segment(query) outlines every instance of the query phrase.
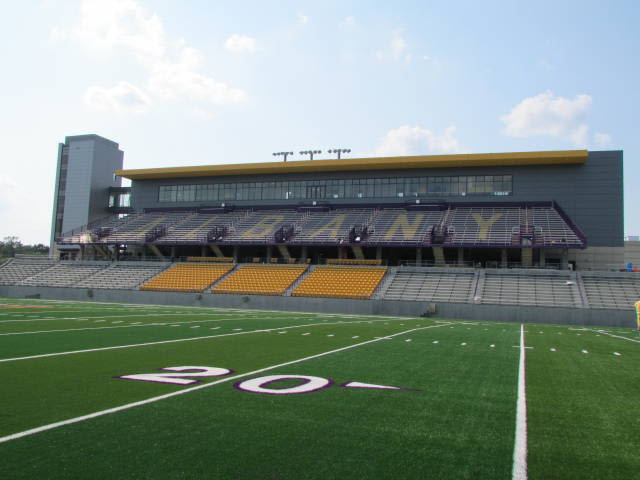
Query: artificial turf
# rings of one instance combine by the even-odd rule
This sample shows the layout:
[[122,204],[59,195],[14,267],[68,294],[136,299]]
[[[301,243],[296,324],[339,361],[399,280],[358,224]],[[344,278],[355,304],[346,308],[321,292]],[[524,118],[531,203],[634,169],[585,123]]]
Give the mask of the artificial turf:
[[[520,324],[315,314],[14,300],[4,299],[0,303],[45,306],[52,308],[0,308],[0,378],[6,387],[0,397],[0,437],[172,392],[188,393],[0,443],[0,475],[4,478],[497,478],[511,478],[514,439]],[[529,478],[631,478],[639,469],[638,417],[633,411],[639,391],[639,344],[591,330],[576,330],[558,326],[527,325],[525,329],[527,382]],[[267,395],[239,390],[233,385],[244,380],[274,374],[307,375],[330,379],[333,385],[314,392],[295,395]],[[222,367],[234,371],[226,376],[203,379],[202,383],[187,386],[126,380],[117,376],[156,372],[172,366]],[[352,381],[400,387],[408,390],[375,390],[340,386]],[[51,353],[48,357],[3,361],[11,358]],[[617,330],[614,334],[637,338],[631,330]],[[105,350],[59,355],[65,352],[97,348]],[[283,381],[271,387],[282,388],[297,384]],[[199,390],[193,386],[221,382]],[[142,346],[128,346],[151,342],[169,342]]]

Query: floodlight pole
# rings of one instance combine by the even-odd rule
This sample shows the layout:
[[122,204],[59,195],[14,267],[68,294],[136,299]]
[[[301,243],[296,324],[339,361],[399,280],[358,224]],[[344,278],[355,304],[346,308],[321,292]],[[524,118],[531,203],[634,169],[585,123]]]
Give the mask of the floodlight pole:
[[350,153],[351,151],[351,149],[346,149],[341,148],[337,149],[332,149],[328,150],[328,153],[332,153],[337,154],[337,159],[341,159],[341,154],[344,153]]
[[288,161],[287,160],[287,156],[289,155],[293,155],[293,152],[276,152],[271,155],[276,156],[283,156],[284,158],[284,162]]
[[300,155],[309,155],[311,162],[313,159],[313,155],[322,153],[322,151],[320,150],[307,150],[303,151],[299,151]]

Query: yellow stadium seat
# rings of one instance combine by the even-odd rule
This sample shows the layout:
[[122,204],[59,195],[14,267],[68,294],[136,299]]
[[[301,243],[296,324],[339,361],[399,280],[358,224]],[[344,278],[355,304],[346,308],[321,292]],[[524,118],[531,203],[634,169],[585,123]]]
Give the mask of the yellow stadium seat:
[[264,265],[245,265],[226,278],[215,287],[211,292],[216,293],[239,294],[276,295],[283,295],[286,290],[307,270],[307,266],[301,265],[284,265],[280,266]]

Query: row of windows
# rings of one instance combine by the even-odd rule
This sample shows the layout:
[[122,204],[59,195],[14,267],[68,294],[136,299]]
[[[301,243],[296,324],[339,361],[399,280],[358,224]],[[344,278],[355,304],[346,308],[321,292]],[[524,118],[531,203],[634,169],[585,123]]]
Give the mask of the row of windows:
[[512,194],[512,175],[493,175],[491,176],[465,176],[390,178],[346,179],[295,181],[232,183],[189,185],[168,185],[159,187],[159,202],[189,202],[251,200],[314,199],[368,198],[412,198],[430,196],[464,196],[468,195],[503,196]]

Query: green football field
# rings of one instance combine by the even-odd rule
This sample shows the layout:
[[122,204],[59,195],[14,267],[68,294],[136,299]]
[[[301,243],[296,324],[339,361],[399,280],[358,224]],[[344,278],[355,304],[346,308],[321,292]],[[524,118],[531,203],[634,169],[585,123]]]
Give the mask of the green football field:
[[634,330],[397,317],[366,316],[8,299],[0,299],[0,478],[182,479],[193,478],[250,479],[522,479],[640,479],[640,338]]

